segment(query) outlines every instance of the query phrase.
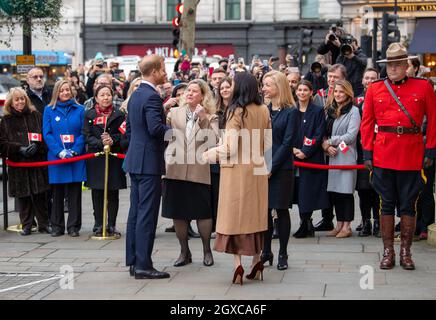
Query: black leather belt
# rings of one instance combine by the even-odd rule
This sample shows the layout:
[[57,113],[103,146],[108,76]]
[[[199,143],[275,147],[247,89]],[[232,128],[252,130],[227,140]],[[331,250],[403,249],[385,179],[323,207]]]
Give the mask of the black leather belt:
[[378,131],[384,132],[395,133],[400,135],[405,134],[417,134],[421,132],[420,128],[418,127],[413,127],[393,126],[379,126],[378,129]]

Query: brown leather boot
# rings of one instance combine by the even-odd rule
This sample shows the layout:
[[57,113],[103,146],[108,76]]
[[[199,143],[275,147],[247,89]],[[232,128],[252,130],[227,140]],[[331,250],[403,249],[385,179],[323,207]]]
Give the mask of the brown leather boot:
[[400,259],[400,265],[406,270],[415,270],[415,265],[411,257],[411,252],[410,250],[412,243],[416,225],[416,219],[417,218],[405,215],[401,215],[401,236]]
[[395,215],[381,215],[380,223],[381,225],[381,236],[383,241],[384,249],[383,255],[382,259],[380,263],[380,269],[392,269],[395,265],[394,237],[394,223]]

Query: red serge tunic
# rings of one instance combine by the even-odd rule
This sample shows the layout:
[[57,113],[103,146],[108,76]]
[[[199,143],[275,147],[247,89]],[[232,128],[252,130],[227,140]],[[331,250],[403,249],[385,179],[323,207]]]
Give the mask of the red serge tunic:
[[374,82],[370,85],[366,93],[361,126],[361,132],[364,160],[372,160],[375,167],[398,170],[422,170],[424,155],[431,158],[436,158],[436,97],[430,82],[425,79],[407,77],[400,82],[390,83],[397,96],[420,128],[425,114],[427,118],[426,146],[424,144],[422,133],[414,134],[400,134],[388,132],[375,132],[375,125],[395,127],[400,126],[409,128],[413,127],[409,119],[401,109],[389,92],[382,79]]

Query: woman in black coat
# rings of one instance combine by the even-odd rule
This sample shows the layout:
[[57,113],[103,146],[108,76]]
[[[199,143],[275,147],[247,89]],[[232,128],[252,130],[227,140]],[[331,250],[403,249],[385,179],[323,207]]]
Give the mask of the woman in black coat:
[[[95,94],[97,105],[85,112],[84,131],[83,129],[86,140],[87,153],[103,152],[104,145],[110,145],[112,153],[125,153],[128,147],[128,143],[125,133],[125,114],[112,106],[113,92],[111,87],[103,85],[97,88]],[[93,159],[87,160],[87,179],[86,186],[92,189],[92,197],[95,221],[93,231],[96,236],[101,236],[103,229],[103,212],[104,180],[105,160],[104,155]],[[122,168],[123,160],[110,156],[109,161],[108,200],[108,221],[107,230],[109,235],[121,236],[115,227],[117,214],[119,206],[119,189],[126,189],[126,177]]]
[[[4,111],[4,116],[0,123],[0,153],[4,156],[15,162],[30,162],[45,161],[47,158],[47,147],[42,138],[42,116],[31,103],[25,91],[20,88],[13,88],[7,95]],[[44,233],[50,233],[48,226],[48,217],[46,197],[46,193],[49,189],[47,167],[32,167],[30,168],[8,167],[9,191],[9,196],[17,198],[19,214],[22,227],[21,235],[30,235],[34,217],[36,217],[38,224],[39,232]]]
[[[323,108],[312,103],[311,99],[313,92],[312,84],[306,80],[302,80],[298,85],[297,90],[299,118],[296,145],[294,149],[295,161],[325,165],[325,159],[322,147],[322,143],[325,133],[326,123]],[[298,204],[301,222],[300,227],[293,236],[296,238],[314,237],[314,229],[311,218],[314,210],[324,209],[329,207],[329,199],[327,191],[327,181],[328,177],[327,170],[323,170],[306,168],[297,168],[296,175],[294,199],[294,203]]]
[[272,209],[275,209],[277,213],[280,248],[277,269],[284,270],[288,268],[288,264],[287,245],[289,241],[291,224],[289,212],[289,207],[292,206],[292,200],[294,180],[293,167],[293,154],[292,152],[295,141],[298,123],[297,116],[298,111],[295,107],[295,103],[287,80],[285,75],[277,71],[271,71],[264,76],[263,81],[263,89],[264,97],[270,100],[269,108],[272,121],[272,136],[273,140],[272,155],[272,163],[269,181],[268,200],[268,230],[265,235],[264,240],[264,246],[261,259],[264,264],[267,260],[272,266],[273,256],[271,249],[271,242],[273,231],[273,223],[271,215]]

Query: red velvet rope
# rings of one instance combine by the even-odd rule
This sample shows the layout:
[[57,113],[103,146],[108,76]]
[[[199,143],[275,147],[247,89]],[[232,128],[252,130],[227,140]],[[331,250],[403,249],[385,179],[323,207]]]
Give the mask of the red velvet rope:
[[89,153],[91,154],[86,154],[65,159],[54,160],[50,161],[32,162],[15,162],[11,161],[8,159],[6,159],[6,164],[11,167],[41,167],[50,165],[54,165],[70,163],[88,159],[94,158],[98,155],[94,153]]
[[[97,154],[91,153],[67,159],[39,162],[13,162],[9,160],[5,160],[7,165],[13,167],[40,167],[44,166],[62,164],[74,162],[87,159],[93,158],[97,156]],[[365,169],[365,165],[324,165],[309,163],[295,161],[294,164],[297,167],[326,170],[330,169],[347,170],[361,170]],[[126,156],[125,154],[115,153],[111,153],[111,155],[123,160]]]
[[330,169],[349,170],[353,170],[357,169],[360,170],[365,169],[365,165],[324,165],[309,163],[299,162],[295,161],[294,164],[297,167],[309,168],[314,169],[322,169],[326,170]]

